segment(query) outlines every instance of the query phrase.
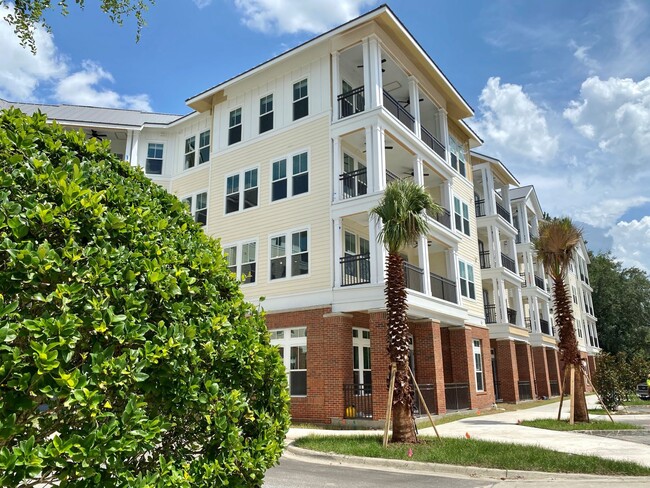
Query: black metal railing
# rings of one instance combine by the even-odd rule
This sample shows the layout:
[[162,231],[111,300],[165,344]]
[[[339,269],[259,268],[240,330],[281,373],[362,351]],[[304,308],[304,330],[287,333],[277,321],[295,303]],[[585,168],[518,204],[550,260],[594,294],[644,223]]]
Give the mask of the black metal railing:
[[531,317],[525,317],[524,320],[525,326],[528,330],[532,332],[532,321]]
[[497,201],[496,206],[497,214],[504,218],[506,221],[511,222],[510,216],[510,212],[500,204]]
[[426,211],[429,216],[451,230],[451,216],[449,210],[442,208],[439,213],[432,212]]
[[384,98],[383,103],[384,107],[409,129],[414,132],[414,128],[415,118],[394,98],[387,92],[383,91]]
[[483,199],[478,199],[480,200],[475,200],[475,216],[477,217],[481,217],[486,215],[485,210],[485,200]]
[[504,253],[501,253],[501,258],[502,266],[514,273],[516,273],[516,270],[515,261]]
[[343,118],[366,110],[365,108],[364,85],[339,95],[337,98],[339,105],[339,118]]
[[479,256],[480,254],[480,265],[481,269],[488,269],[491,267],[490,260],[490,252],[488,251],[480,251]]
[[351,172],[344,173],[339,176],[339,179],[342,183],[342,191],[343,199],[351,198],[367,194],[367,168],[362,168]]
[[370,253],[363,253],[365,254],[349,255],[340,258],[341,272],[341,286],[349,286],[370,283]]
[[517,311],[513,309],[509,308],[507,308],[507,315],[508,323],[515,325],[517,324]]
[[549,381],[550,389],[550,396],[560,396],[560,391],[559,382],[556,380],[551,380]]
[[405,284],[407,288],[419,292],[423,292],[423,281],[424,271],[420,268],[409,263],[404,262],[403,265],[405,280]]
[[373,419],[372,393],[372,385],[368,384],[358,385],[360,384],[343,384],[344,404],[344,418],[349,419],[353,418],[364,419]]
[[540,319],[540,324],[541,332],[548,335],[552,335],[552,331],[549,325],[549,324],[548,320],[542,319]]
[[536,286],[541,289],[545,291],[546,291],[545,284],[543,278],[542,278],[537,275],[534,276],[535,284]]
[[432,296],[438,298],[454,303],[457,303],[457,292],[456,283],[453,281],[433,273],[430,273],[430,279]]
[[[418,384],[419,388],[428,410],[433,415],[437,414],[437,405],[435,397],[435,393],[436,389],[434,384]],[[426,415],[426,411],[420,400],[419,396],[416,391],[413,406],[413,411],[415,415],[421,416]]]
[[530,381],[519,381],[518,384],[519,400],[532,400],[533,398],[532,392],[531,385]]
[[496,317],[496,305],[494,304],[486,304],[488,305],[484,305],[485,319],[488,324],[497,322]]
[[501,385],[500,381],[494,381],[495,399],[496,402],[503,402],[503,398],[502,398],[500,385]]
[[469,383],[450,383],[445,385],[446,409],[448,411],[470,409],[470,404]]
[[438,155],[444,160],[446,159],[446,155],[445,146],[422,125],[421,126],[421,138],[423,142],[427,145]]
[[400,179],[399,176],[398,176],[390,171],[386,170],[386,182],[387,184],[398,180]]
[[527,283],[526,276],[525,272],[521,272],[523,273],[520,273],[521,278],[523,278],[524,282],[523,281],[522,287],[527,287]]

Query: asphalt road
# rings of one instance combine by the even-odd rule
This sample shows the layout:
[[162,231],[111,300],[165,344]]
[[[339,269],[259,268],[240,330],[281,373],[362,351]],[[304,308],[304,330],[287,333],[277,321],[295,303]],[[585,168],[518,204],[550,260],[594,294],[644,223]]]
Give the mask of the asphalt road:
[[494,486],[494,482],[487,480],[479,480],[464,478],[456,478],[437,475],[415,474],[400,470],[380,470],[332,465],[309,463],[283,457],[279,465],[269,470],[265,478],[264,488],[367,488],[388,487],[429,488],[433,486],[449,488],[473,488]]

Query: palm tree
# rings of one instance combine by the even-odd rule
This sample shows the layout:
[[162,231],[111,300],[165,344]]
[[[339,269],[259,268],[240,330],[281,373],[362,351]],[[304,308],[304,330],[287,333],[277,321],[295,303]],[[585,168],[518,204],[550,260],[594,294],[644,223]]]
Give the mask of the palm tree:
[[423,187],[409,180],[397,180],[387,185],[383,196],[378,205],[370,213],[381,219],[383,226],[378,238],[387,247],[385,291],[388,321],[387,326],[387,347],[390,359],[397,365],[392,407],[393,429],[392,442],[416,442],[416,437],[412,413],[413,393],[409,372],[409,353],[406,290],[402,258],[399,253],[405,246],[413,244],[427,232],[428,227],[425,212],[438,213],[443,209],[435,203]]
[[553,281],[553,296],[555,312],[555,322],[559,332],[560,340],[559,344],[560,354],[565,366],[572,366],[578,369],[575,384],[575,391],[571,399],[574,406],[574,420],[578,422],[588,422],[589,420],[585,397],[585,386],[584,377],[581,371],[581,360],[574,328],[574,319],[572,313],[572,305],[566,281],[567,270],[582,236],[581,230],[577,228],[569,218],[565,217],[542,221],[539,226],[539,237],[533,240],[534,248],[547,273]]

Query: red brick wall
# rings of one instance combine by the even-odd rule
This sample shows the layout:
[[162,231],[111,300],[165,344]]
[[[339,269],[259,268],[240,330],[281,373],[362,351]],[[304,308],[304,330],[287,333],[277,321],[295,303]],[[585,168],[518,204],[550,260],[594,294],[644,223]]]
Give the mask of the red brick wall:
[[386,419],[388,395],[388,386],[387,379],[389,376],[390,361],[387,350],[386,333],[386,312],[375,312],[367,315],[367,323],[370,331],[371,343],[371,357],[373,390],[372,394],[373,408],[373,420]]
[[519,401],[518,386],[519,375],[515,342],[510,340],[491,340],[492,346],[495,350],[496,363],[497,369],[497,381],[499,381],[499,387],[501,399],[506,402],[515,403]]
[[550,397],[549,371],[546,348],[542,347],[533,347],[533,359],[538,396],[543,397]]
[[409,323],[414,342],[415,375],[419,385],[428,384],[434,385],[433,396],[436,407],[436,411],[431,411],[432,414],[443,414],[446,412],[444,383],[444,374],[443,357],[441,339],[441,329],[439,323],[431,320],[424,320],[420,321]]
[[[496,402],[495,395],[491,357],[491,348],[488,329],[480,327],[471,327],[470,331],[471,339],[480,339],[481,343],[484,377],[484,392],[476,392],[473,399],[472,408],[483,409],[489,408]],[[472,367],[472,372],[474,371],[473,366],[473,355],[471,347],[470,349],[470,359]]]

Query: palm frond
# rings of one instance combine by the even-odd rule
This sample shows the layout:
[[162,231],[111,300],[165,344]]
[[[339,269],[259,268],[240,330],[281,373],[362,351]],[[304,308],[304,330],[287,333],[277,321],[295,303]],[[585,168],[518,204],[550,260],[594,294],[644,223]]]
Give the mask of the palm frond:
[[577,247],[582,237],[582,230],[575,226],[571,219],[566,217],[539,222],[539,236],[533,240],[533,246],[539,259],[550,276],[555,279],[566,275],[566,271]]

